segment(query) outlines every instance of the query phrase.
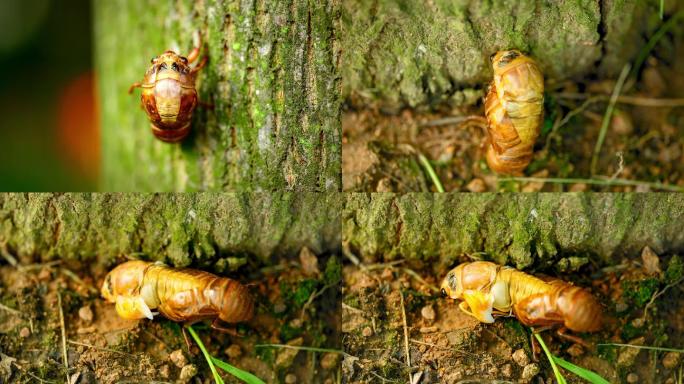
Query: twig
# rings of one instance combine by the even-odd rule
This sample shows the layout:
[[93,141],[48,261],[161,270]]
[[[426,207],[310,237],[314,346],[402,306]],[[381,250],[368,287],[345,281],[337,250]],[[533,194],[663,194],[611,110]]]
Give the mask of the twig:
[[133,354],[127,353],[125,352],[107,348],[103,347],[96,346],[91,344],[80,342],[68,339],[67,343],[86,347],[114,353],[121,354],[127,356],[136,356]]
[[602,124],[592,157],[590,169],[592,176],[596,174],[596,169],[598,162],[598,158],[600,154],[601,150],[614,110],[616,101],[621,91],[628,74],[631,67],[631,63],[627,63],[622,70],[615,86],[608,106],[605,113]]
[[411,384],[412,377],[411,372],[410,355],[409,342],[408,331],[404,301],[403,294],[400,289],[400,294],[402,313],[403,324],[404,336],[405,351],[406,357],[406,363],[408,367],[408,372],[409,378],[408,383]]
[[349,241],[344,241],[346,242],[343,242],[342,252],[344,256],[348,258],[354,265],[358,266],[360,265],[360,261],[356,255],[354,255],[349,246]]
[[345,352],[341,350],[324,348],[313,347],[303,346],[298,346],[282,344],[258,344],[253,347],[258,348],[280,348],[300,350],[315,352],[332,353],[345,354]]
[[36,376],[29,371],[27,370],[23,372],[37,380],[41,383],[51,383],[49,384],[56,383],[53,381],[46,380],[39,378],[41,377]]
[[402,269],[404,270],[404,272],[414,278],[434,292],[439,292],[439,289],[435,286],[427,282],[417,273],[411,269],[406,267]]
[[550,145],[550,141],[556,131],[569,122],[571,118],[585,110],[589,105],[596,101],[600,99],[600,96],[595,96],[590,98],[589,98],[582,103],[579,107],[570,111],[556,124],[552,127],[551,131],[547,137],[545,147],[546,149]]
[[5,260],[13,267],[17,267],[18,263],[16,259],[13,255],[11,255],[7,249],[7,245],[8,244],[4,243],[0,246],[0,255],[2,255]]
[[417,154],[419,161],[428,174],[430,178],[434,184],[436,188],[438,193],[444,193],[445,191],[441,182],[435,172],[429,161],[421,152]]
[[486,124],[486,119],[481,116],[451,116],[448,117],[427,121],[418,125],[421,127],[432,127],[445,125],[458,124],[468,121],[472,121],[481,124]]
[[677,25],[678,18],[684,17],[684,10],[681,10],[674,15],[655,32],[646,45],[641,51],[635,62],[633,73],[636,75],[647,58],[651,51],[656,45],[661,38],[671,29]]
[[[635,105],[645,107],[684,107],[684,98],[652,98],[636,96],[620,95],[616,99],[617,103],[624,104]],[[587,99],[593,103],[599,101],[605,101],[610,100],[611,96],[602,94],[576,93],[567,93],[561,92],[553,94],[556,97],[562,99],[580,100]]]
[[62,305],[61,293],[57,290],[58,301],[60,322],[62,342],[62,350],[65,369],[65,373],[67,382],[68,384],[69,378],[68,371],[69,371],[67,350],[66,343],[66,335],[64,317]]
[[595,345],[600,346],[608,346],[627,347],[639,349],[653,350],[662,351],[675,352],[680,353],[684,353],[684,349],[680,349],[661,347],[643,346],[630,344],[612,343],[600,343]]
[[678,186],[656,182],[650,182],[634,180],[620,179],[613,179],[603,176],[596,176],[596,178],[584,179],[586,178],[550,178],[528,177],[512,177],[500,178],[499,181],[539,182],[544,183],[571,184],[575,184],[579,183],[608,186],[647,186],[651,188],[669,191],[680,192],[684,191],[684,188]]
[[12,314],[20,316],[21,314],[21,312],[12,308],[8,307],[3,304],[0,303],[0,309],[12,313]]
[[331,285],[326,285],[318,291],[313,292],[309,297],[307,301],[303,306],[301,311],[300,318],[301,319],[304,317],[306,310],[316,298],[320,296],[324,293],[327,288],[331,287]]
[[87,284],[76,274],[72,271],[66,268],[60,268],[60,271],[75,282],[80,285],[83,286],[89,291],[94,294],[98,294],[98,290],[94,287],[91,285]]
[[643,320],[645,319],[648,313],[648,310],[650,307],[655,301],[655,300],[663,294],[670,288],[677,285],[683,281],[684,281],[684,277],[682,277],[676,281],[665,286],[662,290],[657,292],[653,294],[651,298],[644,308],[644,312],[641,318]]
[[343,302],[342,304],[342,308],[345,309],[358,313],[366,315],[364,311],[354,307],[350,306],[347,304]]

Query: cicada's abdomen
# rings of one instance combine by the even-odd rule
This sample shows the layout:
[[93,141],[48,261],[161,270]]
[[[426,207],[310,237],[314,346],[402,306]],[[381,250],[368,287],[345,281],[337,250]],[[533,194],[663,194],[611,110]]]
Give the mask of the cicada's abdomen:
[[544,89],[543,76],[536,63],[530,58],[515,50],[497,52],[492,57],[492,62],[494,77],[485,101],[485,112],[488,125],[487,130],[488,143],[486,159],[490,168],[497,173],[510,174],[521,174],[530,162],[533,155],[533,149],[536,139],[539,135],[543,112],[543,93]]

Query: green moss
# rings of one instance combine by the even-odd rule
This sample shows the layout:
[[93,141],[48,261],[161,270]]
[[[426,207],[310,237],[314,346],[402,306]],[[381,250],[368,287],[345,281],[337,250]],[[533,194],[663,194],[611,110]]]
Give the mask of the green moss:
[[659,287],[659,281],[654,278],[648,278],[638,281],[624,281],[621,283],[623,291],[623,297],[632,302],[639,308],[644,306],[648,302]]
[[340,282],[342,278],[342,266],[337,256],[332,255],[328,260],[325,267],[324,274],[324,281],[323,279],[325,285],[334,285]]
[[287,342],[298,337],[303,334],[303,329],[301,328],[292,327],[289,323],[283,323],[280,328],[280,338],[283,342]]
[[670,260],[667,268],[665,272],[665,281],[667,284],[671,284],[681,279],[684,275],[684,263],[679,255],[674,255]]

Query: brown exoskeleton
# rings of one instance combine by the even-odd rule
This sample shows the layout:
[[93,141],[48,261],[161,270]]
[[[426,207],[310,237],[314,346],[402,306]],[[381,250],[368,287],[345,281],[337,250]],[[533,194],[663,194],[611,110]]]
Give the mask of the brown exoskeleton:
[[201,38],[197,38],[198,42],[186,58],[170,50],[151,60],[152,64],[145,74],[143,81],[132,84],[129,90],[131,94],[136,87],[142,88],[141,101],[150,121],[153,134],[159,139],[165,142],[178,142],[187,136],[190,130],[191,117],[198,103],[198,98],[195,86],[196,74],[206,65],[207,57],[203,57],[194,68],[189,65],[197,60],[200,54]]
[[441,295],[454,299],[465,300],[458,305],[462,311],[484,323],[494,323],[494,316],[514,316],[525,325],[544,328],[556,326],[560,326],[559,335],[567,339],[586,345],[582,339],[565,333],[568,329],[577,332],[594,332],[600,330],[602,326],[603,310],[600,304],[587,290],[560,280],[543,280],[510,267],[501,266],[491,262],[478,261],[461,264],[447,273],[441,285]]
[[156,309],[165,317],[177,322],[191,323],[204,319],[213,319],[212,328],[224,331],[233,332],[220,326],[218,322],[235,323],[247,321],[252,318],[254,310],[254,301],[246,287],[235,280],[216,276],[207,272],[191,269],[174,269],[163,264],[140,261],[129,261],[119,265],[107,274],[101,289],[101,294],[107,301],[115,303],[117,313],[124,319],[152,319],[155,313],[151,311]]

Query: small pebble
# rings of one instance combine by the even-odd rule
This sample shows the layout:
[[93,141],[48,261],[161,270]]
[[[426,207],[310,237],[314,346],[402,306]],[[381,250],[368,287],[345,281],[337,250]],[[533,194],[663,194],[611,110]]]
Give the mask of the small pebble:
[[372,331],[371,327],[367,326],[362,331],[362,335],[365,337],[369,337],[373,335],[373,331]]
[[310,276],[316,276],[320,274],[320,271],[318,265],[318,260],[315,254],[307,247],[303,247],[300,252],[299,256],[302,269],[305,275]]
[[30,332],[29,328],[25,327],[23,327],[20,331],[19,336],[22,338],[28,338],[26,337],[30,336]]
[[419,345],[418,350],[419,348],[419,352],[423,353],[427,350],[427,346],[423,345]]
[[540,370],[539,366],[535,363],[533,363],[525,366],[522,373],[521,378],[524,381],[528,381],[535,377],[539,372]]
[[509,378],[511,377],[513,372],[512,365],[510,364],[505,364],[501,369],[501,373],[504,377]]
[[525,349],[517,349],[512,355],[513,360],[520,366],[522,367],[526,367],[529,363],[529,359],[527,355],[524,350]]
[[432,305],[425,305],[421,310],[421,315],[428,323],[432,323],[435,319],[436,315]]
[[321,359],[320,366],[325,370],[330,370],[336,368],[338,365],[340,354],[336,353],[325,353]]
[[639,381],[639,377],[637,374],[633,373],[629,373],[626,378],[627,382],[630,383],[636,383]]
[[188,361],[186,357],[183,353],[181,349],[179,349],[174,351],[169,355],[170,360],[175,364],[173,365],[175,365],[180,368],[184,368],[188,363]]
[[294,374],[290,373],[291,374],[287,374],[285,378],[285,383],[289,384],[293,384],[297,382],[297,378]]
[[233,344],[226,348],[225,353],[230,359],[236,359],[240,357],[242,353],[241,347],[237,344]]
[[42,268],[38,276],[38,279],[41,281],[47,281],[51,279],[51,273],[49,269],[47,268]]
[[90,326],[88,327],[81,327],[77,329],[77,334],[83,334],[94,333],[97,331],[97,327],[95,326]]
[[662,361],[663,366],[667,369],[672,369],[676,367],[679,363],[680,359],[680,354],[676,352],[668,352],[664,357]]
[[287,307],[285,303],[281,301],[274,303],[273,310],[275,314],[277,314],[282,313],[286,311]]
[[88,324],[92,322],[94,316],[90,306],[84,306],[80,308],[78,312],[79,316],[84,322]]
[[385,281],[392,281],[394,278],[393,272],[392,272],[391,268],[386,268],[382,271],[381,275],[381,279]]
[[170,376],[170,368],[168,365],[164,364],[159,369],[159,374],[161,378],[168,379]]
[[567,353],[572,356],[575,357],[577,357],[583,354],[584,352],[583,347],[579,344],[573,344],[572,346],[567,349]]
[[179,381],[186,383],[190,381],[197,373],[198,371],[197,367],[193,364],[189,364],[184,366],[181,370],[179,378]]
[[421,327],[419,331],[422,333],[433,333],[438,331],[438,327],[434,326],[430,326],[432,327]]
[[466,189],[469,191],[474,193],[485,192],[487,189],[485,182],[481,179],[479,178],[475,178],[466,185]]

